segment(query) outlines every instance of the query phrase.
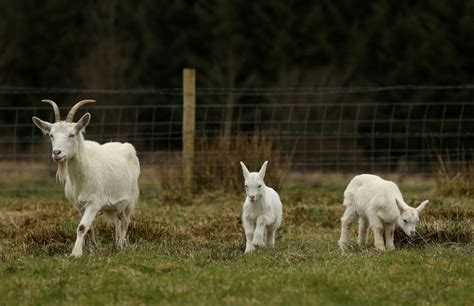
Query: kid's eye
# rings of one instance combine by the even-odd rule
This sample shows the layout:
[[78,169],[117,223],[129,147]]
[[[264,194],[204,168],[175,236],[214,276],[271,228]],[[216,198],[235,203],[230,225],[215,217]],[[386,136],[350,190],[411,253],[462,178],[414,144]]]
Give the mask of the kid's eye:
[[408,220],[403,220],[406,225],[407,221]]
[[69,137],[70,138],[74,138],[76,136],[74,134],[70,134]]
[[261,188],[261,185],[258,185],[258,188]]

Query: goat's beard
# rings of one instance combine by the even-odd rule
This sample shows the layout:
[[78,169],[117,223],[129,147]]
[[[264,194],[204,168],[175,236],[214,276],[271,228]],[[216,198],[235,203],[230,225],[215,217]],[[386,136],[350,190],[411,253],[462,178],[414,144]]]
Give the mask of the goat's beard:
[[66,180],[67,174],[67,168],[65,162],[60,162],[56,164],[58,164],[58,168],[56,174],[56,179],[60,184],[64,185]]

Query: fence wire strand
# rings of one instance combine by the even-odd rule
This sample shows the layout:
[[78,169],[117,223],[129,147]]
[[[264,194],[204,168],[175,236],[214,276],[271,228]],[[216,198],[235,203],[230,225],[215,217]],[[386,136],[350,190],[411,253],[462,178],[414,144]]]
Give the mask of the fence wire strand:
[[[474,102],[465,101],[425,102],[404,101],[395,103],[358,101],[335,102],[321,101],[298,103],[291,103],[286,99],[260,99],[264,95],[289,95],[295,98],[309,93],[354,92],[393,90],[445,90],[474,89],[474,85],[444,86],[425,86],[405,85],[372,88],[368,87],[344,88],[339,87],[303,89],[286,88],[274,89],[244,89],[200,88],[196,93],[202,97],[198,99],[196,110],[196,136],[211,143],[224,136],[231,142],[243,137],[250,138],[257,133],[261,133],[275,144],[275,148],[283,159],[291,159],[291,171],[304,173],[321,172],[350,173],[373,172],[399,172],[431,175],[436,168],[435,152],[448,152],[454,162],[472,158],[474,150]],[[97,103],[81,110],[91,112],[92,120],[87,129],[86,139],[102,143],[110,141],[131,142],[137,148],[142,166],[143,177],[152,181],[162,181],[172,175],[179,176],[181,165],[182,117],[182,88],[126,90],[89,90],[56,88],[0,87],[0,95],[19,94],[27,95],[60,94],[134,94],[143,96],[144,104],[101,105]],[[0,106],[0,189],[22,185],[16,181],[23,177],[50,178],[54,180],[55,165],[50,160],[50,143],[31,122],[32,115],[49,121],[53,120],[51,108],[38,103],[38,106]],[[230,131],[226,134],[227,105],[221,101],[205,95],[233,94],[242,96],[232,108]],[[196,154],[205,155],[212,158],[198,158],[197,162],[219,162],[219,152],[201,150],[198,146]],[[61,106],[61,112],[66,112],[67,107]],[[236,163],[241,160],[236,156]]]

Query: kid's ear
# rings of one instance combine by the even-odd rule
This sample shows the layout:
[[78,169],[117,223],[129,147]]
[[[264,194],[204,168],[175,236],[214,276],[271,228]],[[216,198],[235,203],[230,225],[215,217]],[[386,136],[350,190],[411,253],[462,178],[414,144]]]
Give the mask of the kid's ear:
[[396,204],[402,214],[405,210],[404,205],[403,207],[402,203],[399,202],[398,199],[395,199]]
[[429,200],[426,200],[422,202],[416,209],[419,214],[425,207],[429,202]]
[[46,134],[50,132],[52,125],[51,123],[47,122],[42,120],[37,117],[33,116],[32,119],[33,123],[44,133],[42,134]]
[[91,114],[89,113],[87,113],[83,115],[76,124],[76,130],[79,131],[83,130],[89,123],[91,118]]
[[243,162],[241,161],[240,163],[243,171],[243,175],[245,179],[246,178],[248,177],[250,173],[249,171]]
[[259,172],[259,175],[261,179],[264,179],[266,171],[266,166],[267,168],[268,161],[265,161],[261,168]]

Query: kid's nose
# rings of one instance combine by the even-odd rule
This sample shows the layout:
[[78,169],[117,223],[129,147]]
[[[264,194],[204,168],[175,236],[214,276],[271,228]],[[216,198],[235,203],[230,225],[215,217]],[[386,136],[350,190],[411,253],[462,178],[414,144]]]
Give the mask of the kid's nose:
[[52,151],[53,155],[57,156],[61,154],[61,150],[54,150]]
[[413,237],[415,235],[416,231],[410,231],[411,236]]

